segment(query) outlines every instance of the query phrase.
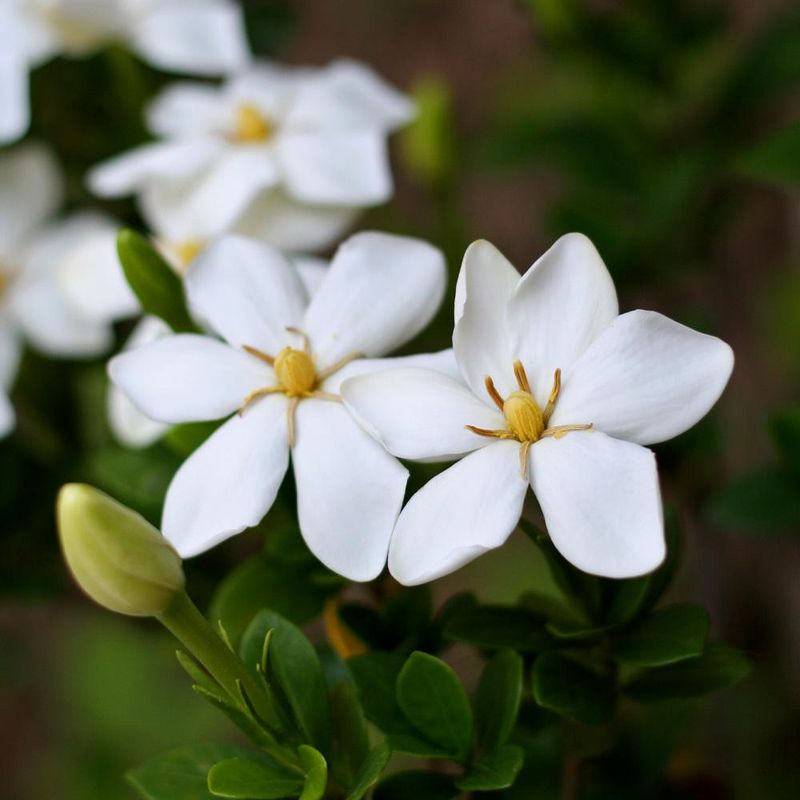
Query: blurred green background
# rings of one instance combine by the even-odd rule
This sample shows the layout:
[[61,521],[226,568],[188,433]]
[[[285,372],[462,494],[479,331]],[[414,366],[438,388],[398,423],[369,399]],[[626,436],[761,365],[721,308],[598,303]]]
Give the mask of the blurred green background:
[[[453,278],[469,241],[487,237],[523,270],[563,232],[581,230],[593,239],[617,282],[622,308],[649,307],[731,342],[738,360],[731,385],[714,413],[696,429],[658,449],[665,495],[685,531],[683,564],[675,595],[705,604],[712,616],[712,634],[747,651],[756,666],[746,684],[702,703],[658,709],[631,729],[636,745],[597,762],[598,780],[587,782],[586,797],[620,797],[611,787],[628,773],[653,771],[652,797],[794,800],[800,796],[800,202],[800,11],[793,2],[654,0],[391,0],[252,1],[243,3],[255,52],[292,63],[322,64],[342,54],[365,61],[394,84],[414,93],[422,110],[417,123],[394,140],[397,195],[388,206],[370,211],[358,226],[409,233],[432,240],[446,251]],[[0,445],[0,794],[13,800],[114,800],[134,797],[121,775],[140,760],[175,744],[236,736],[229,724],[192,694],[172,655],[172,645],[153,625],[104,615],[78,594],[61,565],[53,524],[54,491],[65,480],[88,479],[157,520],[164,490],[182,455],[175,441],[134,453],[115,445],[104,423],[104,363],[51,362],[29,351],[14,395],[20,430]],[[52,142],[68,172],[70,205],[95,204],[81,184],[87,166],[145,139],[141,104],[168,80],[115,49],[87,60],[52,62],[33,75],[34,136]],[[486,599],[514,599],[522,590],[549,588],[533,547],[521,537],[436,586],[439,597],[468,585]],[[261,543],[262,532],[255,530],[188,564],[189,590],[204,608],[222,577]],[[445,347],[452,317],[449,300],[436,323],[412,348]],[[557,797],[547,748],[542,751],[540,798]],[[131,202],[103,206],[129,225],[140,224]]]

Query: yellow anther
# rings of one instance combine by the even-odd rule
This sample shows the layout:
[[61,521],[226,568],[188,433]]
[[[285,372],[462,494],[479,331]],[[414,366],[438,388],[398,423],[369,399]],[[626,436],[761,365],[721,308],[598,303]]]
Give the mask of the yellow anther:
[[525,391],[515,391],[508,396],[503,405],[503,412],[510,431],[522,442],[536,442],[541,436],[545,428],[544,418],[540,407],[532,395]]
[[183,273],[189,266],[204,248],[204,243],[196,239],[187,239],[174,246],[175,255],[178,261],[178,267]]
[[287,346],[279,352],[274,360],[274,368],[277,379],[287,395],[291,397],[299,397],[307,395],[312,391],[317,382],[317,376],[314,364],[308,353]]
[[236,119],[233,137],[237,142],[251,143],[264,142],[271,138],[274,133],[274,126],[261,112],[257,107],[248,103],[239,106],[236,111]]

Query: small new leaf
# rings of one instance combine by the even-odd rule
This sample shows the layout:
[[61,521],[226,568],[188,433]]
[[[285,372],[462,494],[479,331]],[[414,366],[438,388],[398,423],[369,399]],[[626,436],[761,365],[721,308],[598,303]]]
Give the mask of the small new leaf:
[[301,791],[303,784],[300,777],[264,759],[237,757],[216,763],[208,773],[208,789],[214,797],[233,798],[244,800],[273,800],[294,796]]

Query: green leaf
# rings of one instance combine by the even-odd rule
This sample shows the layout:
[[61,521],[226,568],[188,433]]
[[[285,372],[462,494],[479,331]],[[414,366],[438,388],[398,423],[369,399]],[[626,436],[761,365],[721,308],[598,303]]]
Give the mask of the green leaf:
[[738,160],[738,170],[747,176],[773,183],[793,185],[800,184],[800,123],[796,122],[767,136]]
[[127,773],[126,778],[145,800],[214,800],[208,788],[208,773],[215,764],[224,759],[252,756],[252,752],[237,746],[222,744],[195,744],[181,747],[158,756]]
[[516,722],[522,697],[523,679],[523,658],[513,650],[506,649],[497,653],[486,665],[481,676],[475,695],[475,720],[478,746],[484,752],[491,752],[506,743]]
[[465,760],[469,753],[472,737],[473,723],[472,712],[467,695],[457,676],[450,666],[431,655],[417,651],[409,657],[397,678],[396,695],[398,704],[411,725],[427,739],[444,749],[458,760]]
[[364,713],[358,699],[355,686],[349,681],[341,681],[331,689],[332,734],[331,771],[340,785],[347,787],[351,786],[369,753],[369,742]]
[[554,652],[549,652],[538,657],[534,665],[533,676],[533,691],[536,702],[540,705],[570,719],[587,724],[600,724],[609,720],[613,714],[615,698],[615,691],[613,683],[582,664]]
[[313,646],[298,628],[278,614],[270,610],[262,610],[256,616],[246,630],[241,642],[240,653],[244,662],[253,668],[261,661],[264,640],[269,630],[273,631],[269,649],[269,669],[287,701],[298,729],[308,741],[323,749],[327,747],[330,730],[330,713],[326,687],[319,658]]
[[274,739],[249,713],[238,706],[233,705],[226,697],[216,691],[211,691],[198,684],[192,686],[193,691],[224,714],[252,741],[258,746],[267,747],[274,744]]
[[404,717],[396,699],[395,689],[397,680],[404,663],[404,658],[398,654],[375,652],[369,652],[348,659],[347,666],[358,689],[359,697],[367,718],[385,733],[405,733],[412,734],[413,730]]
[[526,609],[517,607],[484,605],[485,606],[466,606],[453,615],[445,629],[445,637],[453,640],[467,643],[478,647],[490,649],[512,648],[522,652],[539,652],[551,645],[551,639],[546,632],[544,618]]
[[636,676],[624,686],[624,692],[635,701],[646,703],[681,698],[696,697],[732,686],[747,677],[751,668],[750,663],[744,655],[734,648],[723,645],[712,645],[705,654],[697,658],[690,659],[671,665],[646,670]]
[[207,691],[215,694],[224,695],[224,691],[213,677],[191,656],[184,651],[180,649],[176,651],[176,657],[180,665],[193,681],[196,684]]
[[264,759],[237,757],[216,763],[208,773],[208,789],[214,796],[228,798],[239,798],[247,800],[275,800],[279,798],[294,797],[302,790],[303,783],[300,777]]
[[660,666],[699,656],[704,652],[709,630],[709,618],[704,608],[690,604],[676,604],[660,609],[632,628],[618,634],[612,645],[611,654],[620,663],[633,666]]
[[491,791],[504,789],[510,787],[514,782],[523,765],[525,754],[523,748],[515,745],[505,745],[479,759],[474,763],[463,777],[456,782],[457,787],[463,791]]
[[320,800],[325,794],[327,786],[327,764],[325,759],[319,751],[309,745],[301,745],[297,750],[306,773],[305,782],[299,800]]
[[123,229],[118,234],[117,249],[126,279],[139,300],[145,313],[151,314],[160,318],[170,326],[175,333],[196,331],[187,309],[181,279],[145,237],[129,229]]
[[454,754],[414,732],[410,734],[387,734],[386,742],[391,751],[395,753],[426,759],[434,759],[445,760],[453,758]]
[[794,407],[785,409],[771,416],[769,423],[770,433],[776,449],[787,469],[793,472],[800,479],[800,407]]
[[361,800],[378,781],[389,760],[391,753],[390,749],[386,743],[381,743],[371,751],[363,762],[346,800]]
[[374,800],[451,800],[461,793],[454,785],[453,779],[440,773],[427,772],[419,770],[395,773],[379,784],[374,794]]

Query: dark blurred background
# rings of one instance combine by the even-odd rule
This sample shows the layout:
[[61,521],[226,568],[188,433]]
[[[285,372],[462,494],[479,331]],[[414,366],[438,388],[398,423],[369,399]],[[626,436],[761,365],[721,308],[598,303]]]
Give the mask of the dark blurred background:
[[[703,603],[711,612],[713,636],[741,647],[756,663],[746,683],[709,700],[658,710],[635,731],[640,747],[602,765],[611,775],[652,768],[659,776],[647,797],[795,800],[800,794],[800,228],[800,8],[782,0],[640,0],[636,2],[561,0],[312,0],[244,2],[255,52],[290,63],[319,65],[344,54],[364,61],[420,102],[421,118],[394,141],[397,194],[388,206],[370,211],[358,225],[427,237],[445,250],[453,278],[469,241],[487,237],[523,270],[561,234],[576,229],[592,237],[617,282],[622,308],[649,307],[731,342],[738,358],[731,385],[714,413],[696,429],[658,449],[665,494],[683,528],[683,564],[674,596]],[[104,424],[103,363],[55,363],[29,352],[14,396],[20,419],[19,431],[0,446],[0,760],[4,798],[114,800],[134,797],[121,777],[126,768],[171,745],[235,735],[229,725],[193,695],[156,625],[113,617],[97,610],[72,587],[58,554],[52,511],[56,488],[65,480],[88,479],[157,520],[164,488],[182,456],[175,441],[134,453],[115,446]],[[87,166],[146,138],[139,108],[167,79],[113,51],[84,60],[51,62],[33,75],[34,135],[53,142],[67,171],[71,205],[94,204],[80,182]],[[527,589],[554,591],[532,545],[521,537],[436,586],[438,596],[468,585],[486,599],[512,599]],[[206,607],[220,578],[262,542],[260,530],[232,541],[188,565],[190,592]],[[452,317],[450,302],[414,349],[445,346]],[[139,224],[132,203],[118,202],[104,206],[127,224]],[[621,797],[600,780],[587,784],[586,797]],[[558,797],[544,778],[536,797]]]

